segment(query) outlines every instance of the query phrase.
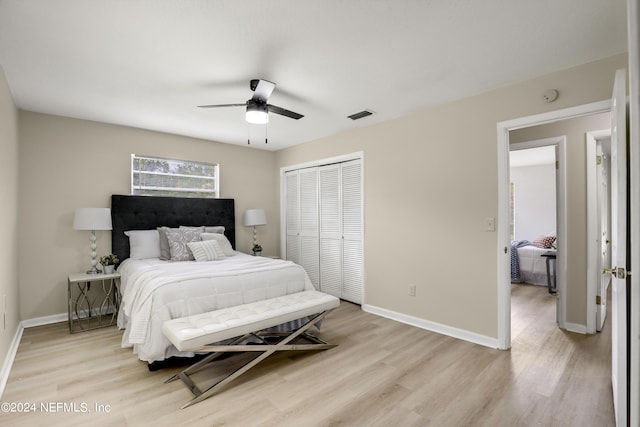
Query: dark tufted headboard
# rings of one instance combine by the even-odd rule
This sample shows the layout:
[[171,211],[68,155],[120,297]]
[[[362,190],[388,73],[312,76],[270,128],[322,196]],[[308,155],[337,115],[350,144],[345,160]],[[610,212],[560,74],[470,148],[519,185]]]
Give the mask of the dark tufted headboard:
[[169,197],[112,195],[111,207],[112,225],[112,251],[122,261],[129,257],[129,239],[123,233],[128,230],[141,230],[154,229],[161,226],[173,227],[186,226],[214,226],[221,225],[225,227],[225,234],[235,249],[235,226],[234,199],[177,198]]

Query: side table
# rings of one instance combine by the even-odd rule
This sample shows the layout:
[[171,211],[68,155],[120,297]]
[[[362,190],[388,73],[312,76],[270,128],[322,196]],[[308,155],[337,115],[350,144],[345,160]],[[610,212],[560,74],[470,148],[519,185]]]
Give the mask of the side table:
[[[556,277],[556,260],[557,256],[555,251],[548,251],[541,255],[541,256],[546,258],[546,267],[548,290],[549,293],[554,294],[557,292]],[[552,263],[553,264],[553,268],[549,265]],[[553,273],[550,271],[553,270]]]
[[85,331],[115,325],[117,321],[120,302],[120,293],[119,289],[120,279],[120,273],[102,274],[73,273],[68,276],[68,321],[70,333]]

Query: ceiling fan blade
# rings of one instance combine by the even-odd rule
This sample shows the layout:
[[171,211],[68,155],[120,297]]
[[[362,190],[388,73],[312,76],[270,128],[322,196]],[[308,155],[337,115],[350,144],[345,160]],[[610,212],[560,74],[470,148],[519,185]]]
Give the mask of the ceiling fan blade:
[[275,88],[276,84],[265,80],[259,80],[254,92],[252,99],[259,102],[266,103],[271,94]]
[[270,104],[267,105],[269,113],[273,113],[285,116],[297,120],[305,116],[303,115],[277,106]]
[[200,108],[208,108],[227,107],[231,107],[246,106],[246,103],[241,103],[243,104],[237,103],[239,104],[227,104],[207,105],[201,105],[197,107]]

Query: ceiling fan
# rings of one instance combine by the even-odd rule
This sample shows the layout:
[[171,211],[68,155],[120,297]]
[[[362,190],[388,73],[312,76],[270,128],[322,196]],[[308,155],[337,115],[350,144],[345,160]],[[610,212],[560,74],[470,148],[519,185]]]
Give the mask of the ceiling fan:
[[266,124],[269,120],[269,113],[274,113],[298,120],[304,116],[298,113],[267,103],[268,99],[275,88],[275,83],[260,79],[252,79],[250,82],[250,88],[254,93],[252,97],[244,103],[230,104],[206,105],[197,106],[201,108],[233,107],[246,106],[246,121],[255,124]]

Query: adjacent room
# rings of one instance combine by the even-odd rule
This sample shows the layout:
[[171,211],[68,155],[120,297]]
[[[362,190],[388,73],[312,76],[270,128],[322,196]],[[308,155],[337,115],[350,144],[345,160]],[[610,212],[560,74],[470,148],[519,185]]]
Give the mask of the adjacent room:
[[[633,378],[628,397],[612,391],[621,321],[611,314],[595,332],[588,244],[587,133],[612,128],[614,80],[619,69],[634,80],[626,0],[505,1],[241,2],[194,0],[90,1],[0,0],[0,223],[5,231],[0,256],[0,296],[4,312],[0,340],[0,424],[13,425],[416,425],[612,425],[637,413]],[[601,300],[601,307],[616,312],[620,299]],[[510,194],[501,190],[506,166]],[[561,182],[556,175],[557,160],[565,167]]]

